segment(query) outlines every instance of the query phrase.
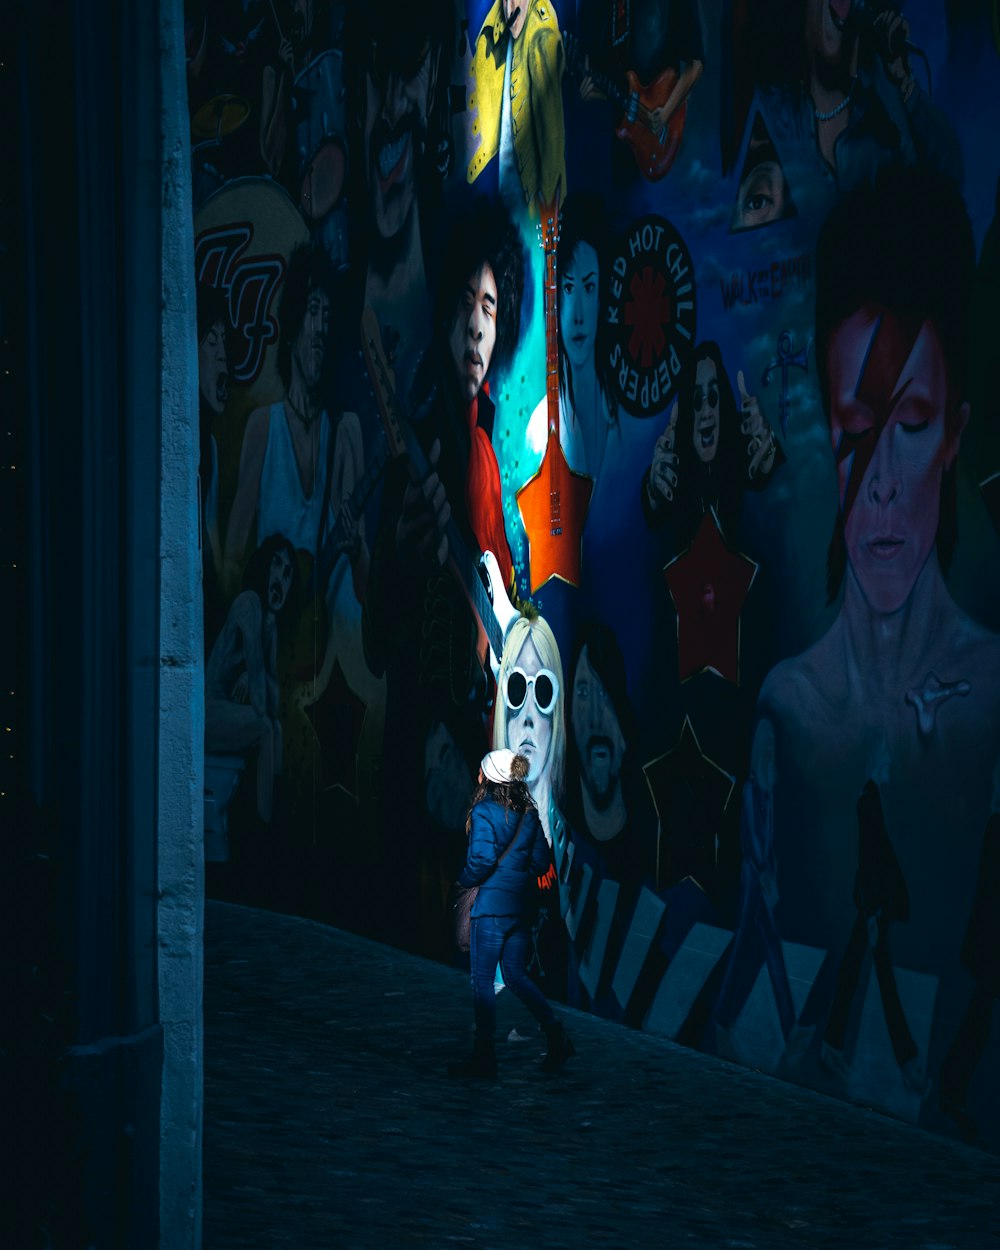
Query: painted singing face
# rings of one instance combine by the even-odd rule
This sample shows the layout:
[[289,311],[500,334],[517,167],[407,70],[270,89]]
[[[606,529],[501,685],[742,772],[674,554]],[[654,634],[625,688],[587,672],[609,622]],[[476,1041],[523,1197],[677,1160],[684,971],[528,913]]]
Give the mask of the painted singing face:
[[708,357],[697,362],[693,401],[694,420],[693,431],[693,442],[695,454],[703,463],[708,464],[713,461],[718,450],[721,428],[721,416],[719,383],[715,362]]
[[417,193],[417,166],[424,143],[436,82],[438,55],[430,40],[404,40],[391,30],[386,30],[383,38],[372,43],[369,66],[365,78],[366,91],[364,141],[371,211],[377,234],[385,241],[400,234],[416,207]]
[[294,571],[293,561],[289,551],[284,548],[279,548],[272,557],[268,577],[268,608],[275,613],[280,612],[286,602],[291,585]]
[[580,761],[581,780],[594,806],[600,811],[607,810],[619,786],[625,742],[613,703],[600,678],[590,665],[588,648],[584,647],[579,656],[574,681],[571,719],[574,738]]
[[215,413],[222,413],[228,396],[228,369],[226,348],[225,327],[221,321],[212,324],[199,344],[198,358],[199,370],[199,391],[206,405]]
[[878,613],[889,614],[903,606],[934,547],[938,529],[942,475],[954,462],[969,406],[957,405],[950,392],[948,372],[939,335],[931,323],[907,324],[894,314],[875,306],[866,306],[841,323],[830,336],[826,354],[832,443],[837,461],[840,501],[848,561],[867,602]]
[[582,240],[576,247],[569,264],[565,266],[559,280],[559,309],[560,331],[564,350],[571,365],[578,368],[593,358],[598,325],[599,307],[599,264],[596,249]]
[[506,744],[509,749],[528,758],[529,770],[526,781],[530,789],[537,782],[548,764],[552,746],[553,718],[559,692],[557,676],[544,666],[532,638],[527,636],[507,677],[503,697],[506,720]]
[[497,289],[493,272],[489,264],[485,263],[470,276],[460,296],[449,334],[449,348],[461,394],[467,400],[472,400],[478,393],[488,373],[497,336]]

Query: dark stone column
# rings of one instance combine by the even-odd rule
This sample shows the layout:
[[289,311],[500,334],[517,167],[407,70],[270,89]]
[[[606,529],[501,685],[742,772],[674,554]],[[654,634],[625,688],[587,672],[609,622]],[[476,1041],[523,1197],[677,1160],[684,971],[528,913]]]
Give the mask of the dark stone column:
[[[160,654],[161,198],[162,190],[160,7],[117,0],[72,0],[66,3],[17,6],[16,108],[4,114],[20,198],[16,223],[23,263],[17,274],[26,361],[22,431],[29,469],[20,517],[26,550],[24,770],[19,780],[23,845],[42,849],[55,869],[40,878],[36,863],[20,865],[56,918],[56,941],[37,956],[50,962],[65,1006],[66,1035],[58,1099],[76,1133],[77,1159],[56,1157],[30,1197],[25,1229],[63,1219],[53,1244],[155,1248],[159,1237],[160,1106],[164,1043],[158,989],[159,686]],[[42,1027],[25,1012],[23,1039]],[[66,1202],[75,1192],[81,1204],[70,1213]]]

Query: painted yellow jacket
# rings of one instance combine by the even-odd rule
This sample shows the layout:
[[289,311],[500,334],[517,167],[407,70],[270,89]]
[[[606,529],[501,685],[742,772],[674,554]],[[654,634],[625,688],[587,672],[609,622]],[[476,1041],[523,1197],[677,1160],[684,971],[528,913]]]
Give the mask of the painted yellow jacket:
[[[558,186],[561,200],[566,196],[566,181],[561,83],[565,57],[556,15],[548,0],[526,0],[530,7],[521,34],[514,42],[510,86],[515,154],[526,205],[533,208],[537,197],[550,204]],[[468,106],[472,119],[472,137],[476,145],[467,169],[467,180],[472,184],[499,152],[502,99],[505,75],[508,34],[501,0],[496,0],[486,17],[476,43],[471,72],[472,83]]]

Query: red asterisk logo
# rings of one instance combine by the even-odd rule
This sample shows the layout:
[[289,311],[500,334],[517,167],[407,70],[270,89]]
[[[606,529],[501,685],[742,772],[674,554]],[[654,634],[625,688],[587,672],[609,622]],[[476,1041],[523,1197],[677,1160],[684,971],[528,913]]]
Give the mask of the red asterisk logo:
[[633,359],[641,357],[641,367],[649,367],[655,358],[662,354],[666,343],[663,326],[671,321],[671,305],[669,297],[664,296],[665,278],[661,272],[654,275],[651,265],[633,275],[630,285],[631,301],[625,307],[625,324],[634,327],[629,342],[629,351]]

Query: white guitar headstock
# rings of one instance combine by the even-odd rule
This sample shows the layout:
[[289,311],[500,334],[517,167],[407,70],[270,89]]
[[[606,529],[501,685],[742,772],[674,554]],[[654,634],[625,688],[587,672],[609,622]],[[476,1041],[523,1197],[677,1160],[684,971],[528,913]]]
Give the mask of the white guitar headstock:
[[561,225],[561,217],[558,192],[555,200],[549,204],[539,203],[540,222],[536,225],[536,229],[539,243],[547,253],[555,251],[560,237]]

